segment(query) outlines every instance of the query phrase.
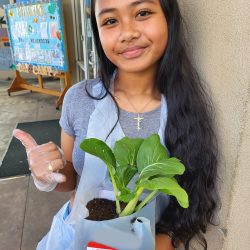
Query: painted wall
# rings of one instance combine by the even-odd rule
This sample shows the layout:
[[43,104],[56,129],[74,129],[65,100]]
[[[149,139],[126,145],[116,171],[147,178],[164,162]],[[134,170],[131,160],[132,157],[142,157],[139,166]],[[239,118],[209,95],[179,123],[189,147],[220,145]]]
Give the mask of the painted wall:
[[223,249],[228,250],[245,249],[249,249],[250,239],[250,217],[247,211],[250,206],[250,169],[249,171],[250,154],[250,82],[250,1],[246,0],[241,0],[237,1],[233,0],[221,1],[213,0],[209,1],[203,0],[179,0],[188,31],[187,34],[193,56],[194,62],[203,79],[210,87],[217,112],[217,123],[221,153],[219,186],[222,205],[219,215],[220,225],[217,227],[211,227],[207,236],[209,244],[208,249]]

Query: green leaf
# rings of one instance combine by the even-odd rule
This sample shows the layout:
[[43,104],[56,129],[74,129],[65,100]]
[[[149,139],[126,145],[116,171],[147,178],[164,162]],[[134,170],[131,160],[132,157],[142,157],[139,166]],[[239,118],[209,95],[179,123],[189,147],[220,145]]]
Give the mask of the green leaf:
[[164,190],[159,190],[159,191],[168,195],[174,196],[181,207],[186,208],[190,207],[189,206],[189,201],[188,196],[185,190],[183,189],[178,191],[178,193],[174,193],[170,190],[166,189]]
[[118,199],[123,202],[126,203],[130,202],[136,195],[133,191],[132,193],[124,194],[119,196]]
[[105,164],[108,164],[114,167],[115,169],[116,165],[116,162],[115,157],[112,151],[107,144],[100,140],[95,138],[88,138],[90,139],[86,139],[80,144],[80,148],[84,151],[95,156],[99,158],[105,162]]
[[115,177],[114,177],[116,165],[116,162],[115,157],[112,151],[107,144],[100,140],[95,138],[88,138],[90,139],[86,139],[80,144],[80,148],[86,152],[95,156],[103,160],[107,167],[112,183],[113,186],[116,199],[116,210],[119,215],[121,212],[120,206],[118,198],[118,190]]
[[162,160],[169,158],[169,156],[165,147],[161,144],[159,135],[158,134],[154,134],[144,140],[138,152],[137,157],[137,167],[140,174],[144,168],[156,162],[160,162]]
[[128,188],[124,188],[120,193],[120,196],[130,194],[131,192],[132,191]]
[[114,153],[117,163],[121,166],[129,165],[131,166],[135,166],[136,164],[136,160],[138,151],[143,141],[143,139],[137,138],[131,138],[125,137],[115,143],[114,149]]
[[189,205],[188,196],[186,192],[177,182],[174,178],[163,177],[159,177],[151,180],[145,180],[138,184],[139,186],[149,190],[159,190],[159,191],[169,195],[171,195],[175,197],[180,205],[181,206],[186,209]]
[[120,166],[116,168],[115,177],[117,181],[117,186],[120,191],[121,191],[127,186],[130,181],[134,176],[137,172],[137,168],[129,165],[125,165],[127,166]]
[[139,178],[140,180],[145,179],[152,178],[150,177],[156,176],[161,177],[159,176],[172,177],[175,175],[181,175],[184,173],[185,169],[184,165],[178,159],[173,157],[174,158],[170,158],[163,160],[159,161],[161,162],[156,162],[149,165],[144,168],[143,169],[140,174]]

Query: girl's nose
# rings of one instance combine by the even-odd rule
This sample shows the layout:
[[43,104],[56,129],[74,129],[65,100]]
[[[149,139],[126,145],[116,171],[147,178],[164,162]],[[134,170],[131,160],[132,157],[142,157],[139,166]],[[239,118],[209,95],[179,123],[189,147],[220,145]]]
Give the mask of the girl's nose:
[[129,42],[135,39],[138,39],[139,38],[141,34],[139,30],[131,23],[123,25],[119,38],[119,42]]

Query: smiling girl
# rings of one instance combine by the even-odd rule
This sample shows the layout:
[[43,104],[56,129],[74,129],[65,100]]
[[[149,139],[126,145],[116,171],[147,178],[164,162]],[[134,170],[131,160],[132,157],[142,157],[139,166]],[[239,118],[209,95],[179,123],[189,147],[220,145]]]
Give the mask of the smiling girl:
[[[117,126],[125,136],[144,138],[159,131],[162,123],[165,123],[160,137],[171,155],[180,159],[186,167],[185,175],[178,177],[178,182],[187,192],[189,196],[189,209],[182,209],[173,197],[167,199],[168,204],[156,226],[156,250],[170,250],[183,244],[186,249],[190,249],[190,242],[194,237],[198,237],[200,244],[207,250],[207,243],[202,234],[206,232],[208,224],[212,222],[217,200],[216,182],[217,170],[217,144],[212,121],[213,116],[211,104],[195,70],[189,60],[182,32],[182,21],[177,0],[128,0],[124,1],[110,0],[96,0],[91,2],[91,21],[99,63],[100,78],[79,83],[73,86],[67,93],[65,97],[60,122],[62,128],[61,141],[61,149],[52,143],[37,146],[33,139],[23,131],[15,130],[14,135],[22,141],[27,151],[29,163],[36,186],[42,191],[68,191],[76,189],[82,172],[85,154],[79,149],[80,142],[88,136],[90,132],[94,134],[98,132],[98,117],[93,118],[99,101],[110,96],[117,108],[118,119],[105,136],[116,140]],[[48,235],[39,244],[37,249],[67,249],[73,239],[74,229],[62,221],[69,215],[75,197],[72,197],[70,204],[66,204],[59,212]],[[92,96],[92,89],[101,82],[105,94],[98,98]],[[103,113],[107,123],[102,126],[109,126],[108,122],[114,114]],[[164,104],[168,108],[163,115],[162,111]],[[62,237],[58,240],[58,231]]]

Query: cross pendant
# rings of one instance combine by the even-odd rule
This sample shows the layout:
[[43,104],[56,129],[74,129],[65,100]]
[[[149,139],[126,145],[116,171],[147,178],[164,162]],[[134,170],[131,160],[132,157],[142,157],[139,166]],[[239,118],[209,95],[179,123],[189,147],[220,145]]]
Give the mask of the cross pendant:
[[139,116],[141,115],[138,113],[136,118],[133,119],[137,121],[137,129],[138,131],[141,130],[140,124],[144,118]]

